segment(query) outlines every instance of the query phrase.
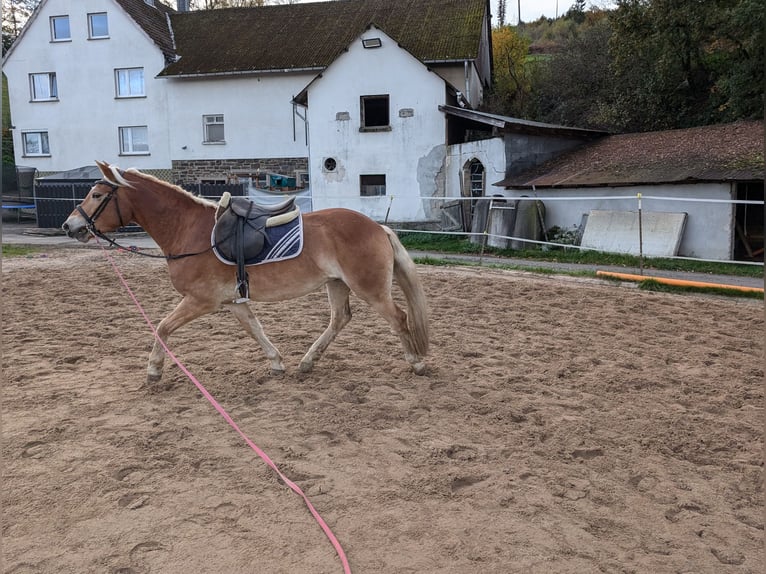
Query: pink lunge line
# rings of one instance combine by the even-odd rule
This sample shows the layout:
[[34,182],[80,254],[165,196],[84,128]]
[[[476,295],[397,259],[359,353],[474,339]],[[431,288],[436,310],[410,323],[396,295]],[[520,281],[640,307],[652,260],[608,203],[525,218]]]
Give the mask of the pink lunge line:
[[156,329],[127,283],[113,258],[104,247],[99,243],[105,255],[111,264],[121,282],[156,338],[167,354],[190,380],[217,411],[263,461],[276,472],[278,476],[286,485],[303,499],[307,507],[334,547],[343,565],[344,574],[351,574],[350,566],[341,545],[332,531],[310,501],[305,493],[293,482],[284,475],[266,453],[255,444],[238,426],[227,412],[188,369],[178,359],[170,350],[165,343],[159,336]]

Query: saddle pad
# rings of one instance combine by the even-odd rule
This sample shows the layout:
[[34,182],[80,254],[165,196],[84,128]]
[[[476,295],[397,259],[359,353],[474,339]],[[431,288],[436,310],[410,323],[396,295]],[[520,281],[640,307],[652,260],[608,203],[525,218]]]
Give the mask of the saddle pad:
[[[262,230],[266,236],[264,247],[256,256],[245,261],[248,266],[285,260],[297,257],[302,252],[303,244],[303,236],[302,213],[285,223],[274,225],[270,220],[269,225]],[[216,247],[215,228],[211,236],[211,244],[216,257],[222,262],[228,265],[237,265],[236,261],[228,259],[221,254]],[[274,221],[278,218],[270,218]]]

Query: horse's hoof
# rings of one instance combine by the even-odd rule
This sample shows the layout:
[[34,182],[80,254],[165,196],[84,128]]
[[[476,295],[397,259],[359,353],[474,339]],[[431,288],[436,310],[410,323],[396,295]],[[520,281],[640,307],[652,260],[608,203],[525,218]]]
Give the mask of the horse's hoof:
[[425,363],[416,363],[418,364],[413,364],[412,367],[413,372],[417,375],[422,376],[427,374],[428,369]]
[[283,376],[285,373],[285,369],[276,369],[272,368],[270,372],[272,376]]
[[147,384],[151,385],[160,381],[162,376],[160,372],[160,374],[151,374],[151,373],[147,375],[147,379],[146,380]]
[[311,372],[314,366],[314,362],[312,361],[301,361],[299,368],[300,372],[305,373]]

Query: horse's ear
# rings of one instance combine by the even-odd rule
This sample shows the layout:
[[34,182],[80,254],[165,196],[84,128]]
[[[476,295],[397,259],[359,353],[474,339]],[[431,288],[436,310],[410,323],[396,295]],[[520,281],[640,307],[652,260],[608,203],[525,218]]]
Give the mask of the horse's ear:
[[101,171],[103,175],[108,177],[111,173],[111,171],[110,167],[108,163],[96,160],[96,164],[99,168]]

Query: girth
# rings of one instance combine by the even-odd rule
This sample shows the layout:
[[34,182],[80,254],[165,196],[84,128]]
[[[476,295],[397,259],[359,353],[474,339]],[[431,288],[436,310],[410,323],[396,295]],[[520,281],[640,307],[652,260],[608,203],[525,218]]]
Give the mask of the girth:
[[244,197],[231,197],[227,191],[222,197],[216,212],[216,221],[213,233],[213,246],[219,256],[237,266],[237,291],[241,297],[234,302],[243,302],[249,299],[248,275],[245,268],[249,261],[254,261],[264,248],[267,239],[265,231],[266,227],[270,227],[286,223],[298,216],[299,212],[295,204],[295,197],[291,197],[275,205],[264,205],[258,204]]

